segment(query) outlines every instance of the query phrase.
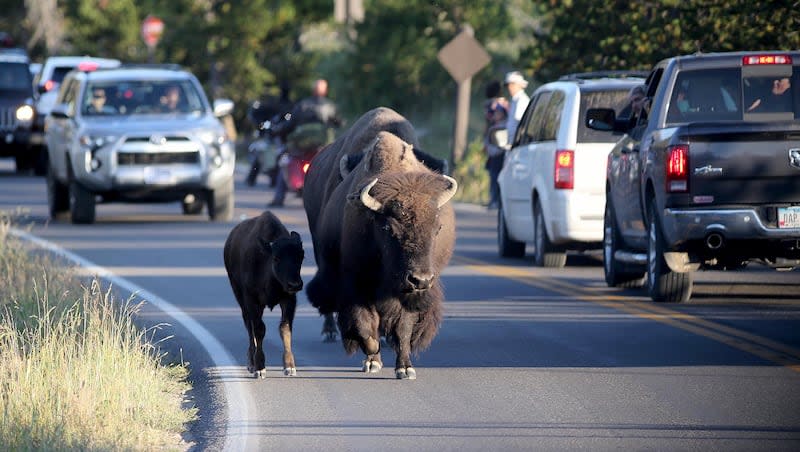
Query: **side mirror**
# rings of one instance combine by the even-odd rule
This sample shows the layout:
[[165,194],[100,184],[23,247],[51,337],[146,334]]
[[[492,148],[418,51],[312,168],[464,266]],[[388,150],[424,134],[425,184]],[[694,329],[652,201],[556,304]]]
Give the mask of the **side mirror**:
[[59,104],[54,106],[50,113],[51,116],[55,118],[66,119],[70,117],[69,110],[69,106],[66,104]]
[[44,85],[37,85],[37,89],[36,90],[38,94],[42,94],[48,91]]
[[213,108],[214,116],[221,117],[229,115],[233,112],[234,104],[233,100],[227,99],[215,99],[213,103]]
[[614,131],[616,119],[615,111],[613,109],[603,108],[590,108],[586,114],[586,119],[585,123],[588,128],[600,131]]

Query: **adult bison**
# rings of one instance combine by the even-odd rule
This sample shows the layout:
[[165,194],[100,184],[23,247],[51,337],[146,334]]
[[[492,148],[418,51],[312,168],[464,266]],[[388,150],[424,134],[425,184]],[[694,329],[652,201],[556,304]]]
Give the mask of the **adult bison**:
[[[437,332],[442,318],[443,292],[439,276],[451,257],[455,238],[454,212],[449,202],[457,188],[456,180],[430,170],[414,154],[414,130],[408,122],[392,110],[381,108],[367,113],[343,136],[315,158],[309,171],[304,192],[304,204],[309,221],[318,269],[306,290],[310,302],[323,314],[338,312],[338,324],[345,350],[352,355],[359,347],[366,354],[363,371],[378,372],[382,367],[379,338],[383,333],[396,352],[395,374],[398,379],[416,379],[409,355],[427,347]],[[343,171],[342,161],[357,152],[365,155],[351,171]]]
[[266,375],[263,342],[266,330],[262,317],[266,306],[271,310],[279,304],[281,309],[281,317],[279,329],[284,349],[283,359],[284,375],[296,376],[295,360],[291,349],[291,335],[296,306],[296,295],[303,287],[300,271],[304,255],[301,238],[297,232],[289,232],[276,216],[267,211],[256,217],[241,222],[231,230],[224,247],[224,262],[233,292],[240,306],[244,323],[249,335],[248,360],[248,370],[263,379]]

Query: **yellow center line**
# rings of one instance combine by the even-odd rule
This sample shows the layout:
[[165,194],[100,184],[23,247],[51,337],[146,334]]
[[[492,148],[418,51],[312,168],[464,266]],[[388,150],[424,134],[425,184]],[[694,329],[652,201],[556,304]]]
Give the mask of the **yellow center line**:
[[560,280],[535,274],[531,269],[524,269],[489,264],[478,260],[461,256],[454,256],[453,261],[466,267],[475,272],[509,279],[527,285],[563,295],[571,296],[578,300],[594,303],[630,314],[637,317],[658,322],[705,337],[778,364],[800,374],[800,350],[764,337],[667,308],[649,303],[633,301],[626,297],[617,295],[595,294],[588,292],[586,288]]

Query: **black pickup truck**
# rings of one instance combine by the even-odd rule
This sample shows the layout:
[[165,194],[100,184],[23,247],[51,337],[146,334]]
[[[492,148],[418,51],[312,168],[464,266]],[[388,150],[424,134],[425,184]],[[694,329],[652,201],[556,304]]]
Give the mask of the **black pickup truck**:
[[654,301],[685,302],[692,296],[693,271],[703,269],[738,269],[755,260],[774,268],[791,270],[800,266],[800,51],[698,54],[669,58],[658,63],[646,80],[647,103],[637,118],[617,118],[613,109],[590,109],[585,116],[587,126],[599,130],[614,130],[623,134],[607,158],[604,257],[605,280],[609,286],[635,287],[644,284]]

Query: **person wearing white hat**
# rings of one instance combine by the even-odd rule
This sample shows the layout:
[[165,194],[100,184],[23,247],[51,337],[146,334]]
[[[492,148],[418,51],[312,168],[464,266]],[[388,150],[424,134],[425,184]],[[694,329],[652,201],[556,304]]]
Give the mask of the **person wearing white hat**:
[[519,71],[513,71],[506,74],[504,81],[511,98],[509,109],[509,113],[507,121],[507,129],[509,144],[512,144],[519,123],[530,100],[525,91],[528,83]]

